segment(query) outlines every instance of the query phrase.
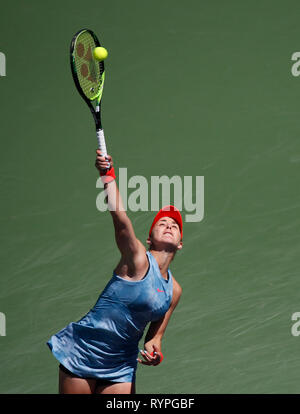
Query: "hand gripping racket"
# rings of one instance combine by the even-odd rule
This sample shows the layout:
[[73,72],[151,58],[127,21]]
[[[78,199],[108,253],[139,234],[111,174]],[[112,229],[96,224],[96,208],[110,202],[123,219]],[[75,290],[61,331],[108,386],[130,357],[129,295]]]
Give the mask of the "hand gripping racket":
[[73,36],[70,49],[70,57],[71,69],[74,81],[78,91],[81,96],[87,104],[91,111],[95,122],[98,143],[98,147],[101,151],[103,156],[107,155],[106,143],[101,121],[101,100],[103,91],[105,76],[104,62],[95,60],[93,56],[93,50],[97,47],[101,46],[99,41],[95,34],[90,30],[86,29],[82,29]]

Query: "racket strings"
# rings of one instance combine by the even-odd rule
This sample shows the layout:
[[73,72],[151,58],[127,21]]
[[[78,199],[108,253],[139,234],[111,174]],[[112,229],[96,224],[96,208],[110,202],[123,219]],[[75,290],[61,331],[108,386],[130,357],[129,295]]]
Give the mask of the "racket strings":
[[102,62],[98,62],[94,60],[93,55],[93,51],[96,46],[97,48],[95,41],[89,32],[85,31],[80,33],[76,40],[73,56],[76,74],[82,90],[85,95],[88,99],[93,100],[97,98],[101,90],[101,84],[100,82],[102,74],[104,70],[104,66]]

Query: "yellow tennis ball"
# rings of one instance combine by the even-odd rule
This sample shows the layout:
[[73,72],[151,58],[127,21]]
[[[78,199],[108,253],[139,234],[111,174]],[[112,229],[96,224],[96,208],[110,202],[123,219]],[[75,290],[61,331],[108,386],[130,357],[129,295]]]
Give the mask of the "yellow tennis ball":
[[93,55],[95,60],[100,61],[105,60],[107,58],[108,54],[107,50],[103,47],[96,47],[93,51]]

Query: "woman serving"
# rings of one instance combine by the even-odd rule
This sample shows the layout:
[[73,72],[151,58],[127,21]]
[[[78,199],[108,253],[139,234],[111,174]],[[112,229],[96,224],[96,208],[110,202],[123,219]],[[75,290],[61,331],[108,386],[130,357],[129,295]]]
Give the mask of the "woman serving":
[[[53,354],[59,362],[59,392],[65,394],[69,393],[88,394],[126,394],[135,393],[135,382],[137,363],[153,366],[157,365],[162,361],[161,342],[169,320],[180,298],[182,289],[169,270],[169,266],[177,251],[182,248],[182,219],[179,210],[172,206],[166,206],[157,213],[150,228],[147,240],[149,250],[136,238],[132,224],[124,209],[117,185],[111,156],[103,157],[97,149],[96,167],[99,171],[105,186],[109,211],[113,220],[116,243],[121,254],[121,258],[114,270],[112,277],[102,292],[93,308],[78,322],[73,322],[51,337],[47,343]],[[144,350],[140,351],[143,359],[138,358],[138,344],[148,323],[150,323],[145,339]]]

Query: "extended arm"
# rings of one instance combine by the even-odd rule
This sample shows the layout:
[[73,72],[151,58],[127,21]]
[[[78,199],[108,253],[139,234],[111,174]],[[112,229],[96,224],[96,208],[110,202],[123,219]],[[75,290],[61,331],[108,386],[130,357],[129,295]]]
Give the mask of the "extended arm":
[[[131,222],[124,208],[120,193],[115,180],[109,181],[111,182],[105,183],[104,187],[106,192],[108,207],[112,217],[115,231],[115,237],[117,245],[122,255],[121,262],[130,272],[131,276],[135,276],[135,273],[141,273],[147,269],[148,263],[145,253],[146,250],[142,243],[137,239]],[[107,164],[107,160],[101,156],[100,150],[97,150],[96,166],[99,172],[104,170]],[[112,166],[112,158],[108,154],[107,158]]]

